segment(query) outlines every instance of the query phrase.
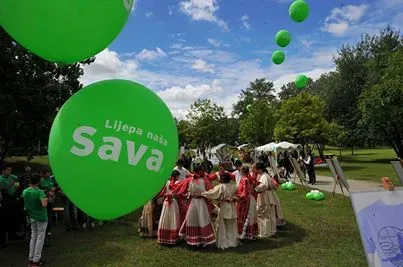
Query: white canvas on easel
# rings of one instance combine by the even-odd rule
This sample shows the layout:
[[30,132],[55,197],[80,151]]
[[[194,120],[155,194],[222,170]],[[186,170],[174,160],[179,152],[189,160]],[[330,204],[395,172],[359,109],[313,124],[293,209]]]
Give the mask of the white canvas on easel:
[[403,184],[403,168],[400,162],[398,161],[391,161],[392,164],[402,184]]
[[289,157],[293,166],[294,169],[296,173],[300,180],[301,184],[305,185],[306,187],[306,178],[300,167],[300,166],[295,158]]
[[334,160],[333,158],[333,164],[337,173],[337,174],[340,179],[341,184],[342,184],[348,191],[350,187],[349,185],[342,169],[338,160]]
[[349,186],[339,163],[337,160],[330,159],[326,159],[326,161],[330,169],[335,182],[333,188],[333,196],[335,196],[335,190],[337,185],[339,185],[341,191],[344,196],[344,192],[343,187],[349,192]]

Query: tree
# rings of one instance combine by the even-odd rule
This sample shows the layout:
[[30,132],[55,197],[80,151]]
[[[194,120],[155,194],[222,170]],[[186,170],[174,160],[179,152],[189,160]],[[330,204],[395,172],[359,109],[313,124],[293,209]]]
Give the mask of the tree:
[[395,53],[389,56],[387,64],[388,66],[384,71],[379,83],[372,86],[372,88],[363,93],[360,99],[360,106],[363,116],[363,120],[381,131],[387,139],[398,157],[403,158],[403,105],[403,80],[402,76],[403,72],[403,47],[400,47]]
[[367,125],[362,123],[362,114],[359,108],[359,100],[361,95],[374,84],[378,83],[381,76],[387,66],[385,59],[401,45],[401,38],[399,33],[394,31],[388,26],[386,29],[381,31],[378,36],[363,35],[360,41],[354,46],[350,45],[346,45],[341,48],[334,60],[339,78],[338,85],[328,91],[327,100],[327,114],[331,114],[332,119],[334,119],[345,129],[349,143],[352,148],[356,145],[362,144],[368,139],[366,134],[368,131]]
[[227,118],[223,108],[214,103],[209,99],[198,99],[189,107],[187,118],[191,125],[191,131],[190,136],[192,141],[192,145],[201,147],[205,146],[214,145],[222,141],[222,135],[225,130],[225,124],[223,123]]
[[249,143],[257,145],[262,145],[267,143],[273,140],[273,132],[275,124],[274,115],[275,112],[273,106],[265,100],[261,100],[259,101],[255,101],[251,109],[247,113],[240,121],[240,137],[243,142]]
[[275,100],[274,89],[274,84],[268,80],[267,82],[265,78],[261,78],[254,81],[250,83],[249,87],[245,90],[241,91],[238,102],[233,106],[233,110],[232,115],[241,118],[247,113],[247,106],[254,103],[256,101],[261,100],[265,100],[270,102]]
[[[21,153],[32,155],[36,146],[39,148],[48,142],[48,136],[53,119],[60,108],[67,99],[82,87],[78,79],[83,73],[82,65],[78,63],[70,65],[60,65],[46,61],[32,54],[17,43],[1,28],[0,31],[0,101],[0,116],[1,120],[0,129],[0,150],[1,148],[0,165],[10,150],[19,148]],[[82,63],[89,64],[94,60],[93,58]]]
[[306,92],[295,95],[296,96],[282,102],[281,106],[276,115],[277,121],[274,131],[275,138],[279,141],[285,140],[304,145],[311,143],[323,144],[328,139],[329,125],[323,116],[325,104],[320,98],[313,96]]
[[189,121],[183,120],[179,120],[181,121],[177,121],[177,125],[179,142],[180,145],[189,144],[191,143],[191,124]]
[[281,90],[278,95],[281,101],[291,98],[298,94],[305,91],[310,92],[312,93],[313,89],[313,87],[312,87],[314,83],[312,79],[310,78],[308,78],[308,82],[306,87],[302,89],[300,89],[296,88],[295,82],[290,82],[286,84],[281,87]]

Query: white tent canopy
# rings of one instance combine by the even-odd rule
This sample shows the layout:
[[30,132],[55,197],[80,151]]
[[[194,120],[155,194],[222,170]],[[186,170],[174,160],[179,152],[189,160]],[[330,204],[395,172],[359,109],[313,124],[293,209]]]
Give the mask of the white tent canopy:
[[274,145],[274,148],[276,152],[279,151],[283,150],[283,151],[291,149],[301,149],[302,147],[302,146],[298,144],[294,144],[289,142],[284,141]]
[[261,152],[265,152],[274,151],[274,149],[277,144],[273,142],[266,144],[262,146],[256,147],[255,150]]
[[[217,159],[217,163],[220,162],[229,162],[231,158],[232,152],[231,150],[235,148],[227,144],[223,143],[216,146],[211,149],[211,153],[213,154],[212,161],[215,161],[215,159]],[[214,162],[212,163],[215,164]]]
[[243,148],[251,146],[248,144],[243,144],[239,146],[238,145],[237,149],[240,150]]

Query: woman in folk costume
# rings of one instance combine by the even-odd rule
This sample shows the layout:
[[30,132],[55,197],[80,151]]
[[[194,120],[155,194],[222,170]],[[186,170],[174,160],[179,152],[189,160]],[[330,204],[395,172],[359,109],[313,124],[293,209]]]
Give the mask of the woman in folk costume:
[[147,237],[151,238],[153,237],[157,237],[158,227],[160,217],[162,208],[162,202],[160,198],[161,192],[147,203],[143,208],[142,215],[139,220],[139,229],[138,231],[140,235],[140,237]]
[[165,197],[161,214],[158,227],[158,243],[160,244],[175,245],[179,239],[179,230],[182,224],[180,210],[180,204],[172,192],[179,188],[181,184],[178,180],[180,175],[180,171],[174,170],[171,175],[170,179],[167,183],[164,189],[161,193]]
[[237,221],[236,202],[236,198],[237,188],[235,183],[230,183],[231,179],[230,175],[227,173],[225,173],[220,176],[220,183],[212,189],[208,191],[202,193],[202,196],[209,199],[219,200],[219,209],[218,216],[216,221],[216,225],[217,247],[223,249],[234,247],[238,246]]
[[213,188],[210,182],[205,176],[200,166],[197,166],[194,171],[194,176],[186,179],[178,190],[173,193],[179,196],[187,196],[190,200],[185,218],[178,235],[185,238],[187,244],[194,246],[202,246],[204,247],[215,242],[216,240],[214,230],[211,222],[208,201],[202,197],[201,193]]
[[255,187],[255,191],[258,193],[257,200],[257,215],[258,223],[259,237],[264,238],[273,236],[276,232],[276,217],[274,196],[272,193],[274,189],[271,177],[269,176],[265,167],[263,163],[257,163],[256,167],[258,175],[258,180],[259,184]]
[[237,205],[237,223],[238,233],[241,240],[253,240],[257,236],[258,230],[256,208],[256,200],[254,194],[253,196],[254,187],[251,176],[249,172],[249,168],[246,166],[241,167],[241,173],[242,177],[239,182],[237,193],[238,200]]
[[[279,227],[284,226],[286,223],[283,214],[279,198],[275,191],[278,187],[278,184],[274,177],[270,177],[273,185],[273,190],[270,192],[273,194],[274,200],[275,209],[276,217],[276,226]],[[257,178],[259,174],[257,172],[256,164],[252,164],[252,171],[251,176],[252,180],[252,184],[256,187],[258,183]],[[254,190],[255,198],[257,198],[257,194]]]

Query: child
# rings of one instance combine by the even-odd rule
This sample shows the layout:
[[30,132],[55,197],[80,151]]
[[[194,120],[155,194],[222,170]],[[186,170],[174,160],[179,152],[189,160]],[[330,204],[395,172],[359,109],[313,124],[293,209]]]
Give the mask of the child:
[[257,236],[258,230],[256,208],[256,200],[252,192],[254,191],[254,187],[252,179],[249,173],[249,167],[245,166],[241,168],[241,173],[242,177],[239,182],[237,194],[238,198],[237,206],[238,226],[238,233],[241,240],[253,240]]
[[203,197],[220,201],[220,207],[216,223],[217,247],[222,249],[226,249],[232,247],[236,247],[238,244],[237,221],[236,203],[236,199],[237,187],[235,183],[230,183],[232,177],[227,173],[223,173],[220,177],[220,183],[212,189],[201,194]]
[[158,243],[160,244],[175,245],[179,239],[178,233],[181,226],[181,219],[179,203],[175,195],[171,193],[181,185],[178,179],[180,175],[180,171],[174,170],[171,175],[170,179],[162,192],[162,196],[165,196],[164,202],[158,227]]
[[36,267],[41,265],[41,259],[42,249],[44,244],[48,220],[46,208],[48,204],[48,200],[42,190],[40,190],[38,186],[41,180],[41,176],[36,174],[31,177],[30,187],[24,190],[22,195],[24,200],[25,209],[29,217],[31,225],[31,235],[29,255],[29,262],[31,267]]

